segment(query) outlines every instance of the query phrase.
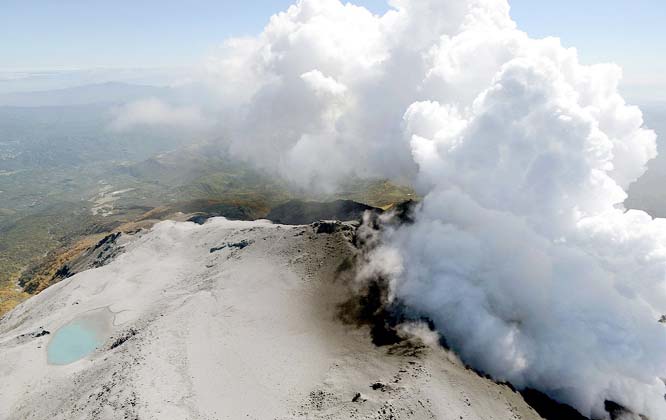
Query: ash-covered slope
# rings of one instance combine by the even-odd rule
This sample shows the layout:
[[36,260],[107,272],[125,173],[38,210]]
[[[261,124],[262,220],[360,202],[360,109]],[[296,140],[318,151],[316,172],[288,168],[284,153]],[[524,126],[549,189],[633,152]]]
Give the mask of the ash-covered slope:
[[[0,320],[0,419],[278,419],[297,418],[320,419],[539,419],[516,392],[478,376],[460,365],[453,356],[437,346],[435,338],[413,326],[403,328],[404,341],[383,348],[373,345],[368,329],[340,321],[341,303],[349,298],[347,285],[339,277],[340,268],[356,250],[350,245],[350,229],[343,224],[332,234],[316,234],[312,226],[282,226],[259,222],[235,222],[215,218],[204,224],[167,222],[157,224],[151,232],[137,234],[111,264],[74,275],[33,297]],[[68,360],[67,340],[79,340],[82,329],[92,333],[98,348],[76,361]]]

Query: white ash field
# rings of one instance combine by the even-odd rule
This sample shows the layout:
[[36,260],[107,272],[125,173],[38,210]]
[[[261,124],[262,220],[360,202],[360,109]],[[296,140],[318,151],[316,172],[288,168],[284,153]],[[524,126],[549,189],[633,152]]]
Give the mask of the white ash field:
[[[356,251],[350,241],[354,231],[350,224],[340,224],[334,233],[317,233],[313,226],[284,226],[262,221],[238,222],[216,217],[201,225],[189,222],[161,222],[152,229],[123,238],[123,251],[110,264],[76,274],[28,300],[0,320],[0,419],[193,419],[539,419],[539,415],[514,390],[484,378],[465,368],[425,327],[403,325],[404,341],[391,345],[375,346],[368,326],[341,321],[341,304],[350,298],[349,285],[340,274],[340,268]],[[66,339],[65,329],[82,327],[96,338],[95,350],[73,362],[54,348]]]

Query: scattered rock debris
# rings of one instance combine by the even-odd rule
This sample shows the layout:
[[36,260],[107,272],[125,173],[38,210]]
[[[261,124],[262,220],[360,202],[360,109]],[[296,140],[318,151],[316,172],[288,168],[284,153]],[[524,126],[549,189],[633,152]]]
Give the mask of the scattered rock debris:
[[371,385],[371,388],[374,390],[379,390],[384,391],[386,386],[383,384],[378,382]]
[[310,392],[308,399],[308,406],[316,410],[322,410],[328,407],[335,399],[333,394],[322,390],[314,390]]
[[50,331],[43,329],[42,330],[32,334],[33,337],[37,338],[51,334],[50,333]]
[[361,402],[366,401],[365,397],[364,399],[361,393],[359,392],[360,393],[356,393],[352,399],[352,402]]
[[255,242],[252,240],[245,240],[245,239],[238,242],[232,243],[227,243],[223,245],[218,247],[214,247],[210,249],[210,253],[212,253],[220,251],[226,248],[230,248],[243,249]]
[[347,232],[351,233],[356,229],[353,225],[349,223],[345,223],[335,220],[322,220],[312,224],[313,229],[316,234],[332,234],[338,232]]
[[116,348],[120,346],[126,342],[126,341],[135,336],[138,332],[135,328],[130,328],[126,333],[116,339],[111,345],[109,349],[111,350]]
[[25,342],[35,338],[39,338],[50,334],[50,331],[43,329],[45,328],[40,328],[40,329],[34,332],[30,333],[22,334],[16,337],[15,339],[19,342]]
[[188,222],[192,222],[198,225],[202,225],[210,218],[206,215],[195,215],[187,220]]

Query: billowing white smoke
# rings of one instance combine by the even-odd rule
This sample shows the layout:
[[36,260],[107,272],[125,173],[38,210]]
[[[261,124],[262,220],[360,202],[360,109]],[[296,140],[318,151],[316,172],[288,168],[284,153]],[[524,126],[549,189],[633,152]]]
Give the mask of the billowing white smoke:
[[612,400],[655,419],[665,419],[666,327],[656,322],[666,311],[666,220],[653,220],[644,213],[622,209],[626,188],[644,172],[646,162],[656,155],[655,134],[643,128],[640,110],[626,105],[616,90],[622,72],[614,65],[581,66],[575,50],[563,48],[556,38],[534,40],[514,27],[506,0],[394,0],[392,10],[381,16],[336,0],[303,0],[284,13],[274,16],[260,37],[228,42],[222,55],[209,63],[223,81],[221,88],[237,112],[227,116],[233,128],[232,151],[305,185],[326,186],[350,174],[410,179],[425,197],[414,224],[388,233],[374,257],[375,268],[392,277],[395,297],[431,318],[453,348],[467,362],[501,380],[507,380],[520,387],[534,387],[578,408],[585,415],[604,416],[604,400]]
[[172,106],[157,99],[149,99],[132,102],[116,108],[112,112],[113,120],[111,121],[110,128],[117,131],[126,131],[141,127],[159,126],[166,127],[173,130],[186,130],[190,132],[194,132],[205,129],[210,125],[198,108],[184,106],[178,107]]

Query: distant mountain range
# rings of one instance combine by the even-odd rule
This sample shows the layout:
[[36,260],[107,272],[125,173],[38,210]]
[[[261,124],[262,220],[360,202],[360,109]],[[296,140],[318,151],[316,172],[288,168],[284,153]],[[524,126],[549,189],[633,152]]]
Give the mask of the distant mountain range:
[[169,95],[172,89],[168,87],[160,87],[145,85],[138,85],[119,82],[107,82],[105,83],[91,84],[62,89],[27,92],[5,93],[0,95],[0,106],[23,107],[38,107],[71,106],[109,104],[120,104],[150,97],[164,97]]

